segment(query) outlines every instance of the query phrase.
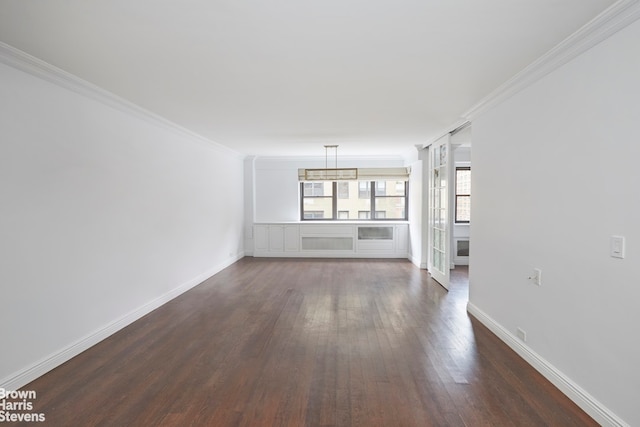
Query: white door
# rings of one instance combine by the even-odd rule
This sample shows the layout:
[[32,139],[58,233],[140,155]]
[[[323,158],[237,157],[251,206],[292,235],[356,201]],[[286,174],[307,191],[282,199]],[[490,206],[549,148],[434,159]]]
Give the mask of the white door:
[[429,237],[428,268],[433,278],[439,282],[445,289],[449,288],[450,229],[449,218],[448,190],[450,146],[448,134],[434,143],[429,148]]

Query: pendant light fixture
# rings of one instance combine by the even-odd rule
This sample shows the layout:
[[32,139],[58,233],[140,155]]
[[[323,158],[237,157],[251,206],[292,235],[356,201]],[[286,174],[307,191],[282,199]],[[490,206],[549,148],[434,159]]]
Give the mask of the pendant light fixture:
[[[358,179],[358,168],[338,168],[338,157],[337,153],[338,145],[324,145],[325,149],[325,169],[304,169],[304,181],[321,181],[354,180]],[[329,151],[334,149],[334,167],[329,169]]]

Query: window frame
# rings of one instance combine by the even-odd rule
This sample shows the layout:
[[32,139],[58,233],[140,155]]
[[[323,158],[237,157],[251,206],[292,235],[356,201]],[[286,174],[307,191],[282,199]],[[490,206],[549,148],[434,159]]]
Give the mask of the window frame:
[[470,203],[471,197],[471,191],[468,193],[458,193],[458,171],[471,171],[471,166],[459,166],[455,168],[455,175],[454,192],[455,196],[454,198],[455,202],[454,211],[454,222],[457,224],[469,224],[471,220],[458,220],[458,202],[459,198],[467,198]]
[[[337,219],[337,182],[333,181],[331,186],[332,190],[332,194],[329,196],[323,194],[322,196],[304,196],[304,185],[310,182],[300,181],[300,221],[331,221]],[[305,198],[312,199],[331,199],[332,203],[331,217],[321,218],[305,218],[304,201]],[[319,181],[315,181],[311,183],[323,183],[325,182]]]
[[[404,195],[387,195],[386,184],[382,186],[383,190],[383,195],[376,195],[377,182],[385,180],[374,180],[368,181],[362,180],[358,180],[358,198],[362,198],[361,185],[364,182],[368,184],[368,197],[370,200],[369,219],[358,218],[357,221],[408,221],[409,197],[408,181],[404,181]],[[353,221],[357,219],[342,219],[338,218],[338,183],[348,181],[331,181],[332,185],[332,196],[304,196],[304,184],[309,182],[300,181],[300,221],[333,221],[337,222],[348,221]],[[319,219],[309,218],[304,218],[304,204],[305,198],[331,198],[332,206],[332,217],[328,217]],[[376,199],[382,199],[385,198],[404,198],[404,218],[377,218]]]

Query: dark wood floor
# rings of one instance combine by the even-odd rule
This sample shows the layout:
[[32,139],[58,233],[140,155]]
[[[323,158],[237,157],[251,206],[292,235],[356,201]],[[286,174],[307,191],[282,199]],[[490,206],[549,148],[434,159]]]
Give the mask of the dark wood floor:
[[57,426],[237,426],[564,426],[598,425],[465,311],[468,292],[465,268],[453,271],[451,292],[447,292],[408,261],[368,260],[284,260],[246,258],[25,387],[38,392],[33,411],[46,413],[46,425]]

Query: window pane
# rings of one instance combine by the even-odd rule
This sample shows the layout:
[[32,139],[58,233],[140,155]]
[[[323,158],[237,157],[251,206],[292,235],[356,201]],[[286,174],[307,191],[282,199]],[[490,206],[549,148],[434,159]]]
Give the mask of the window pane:
[[349,219],[349,211],[338,211],[338,219]]
[[456,194],[461,195],[471,195],[471,173],[470,169],[456,169]]
[[456,195],[455,218],[455,222],[470,222],[470,205],[471,183],[471,173],[470,168],[466,167],[464,168],[456,168]]
[[339,199],[348,199],[350,193],[349,184],[351,184],[347,181],[337,182],[338,193],[337,195]]
[[376,218],[395,219],[405,219],[405,197],[382,197],[380,198],[376,198],[375,202]]
[[304,183],[304,197],[320,196],[324,196],[324,188],[323,183],[317,183],[308,182]]
[[406,195],[405,192],[405,182],[403,181],[391,181],[390,184],[393,184],[393,186],[389,188],[393,188],[393,192],[390,192],[389,195],[395,195],[399,196],[402,195],[402,196]]
[[315,197],[313,198],[304,198],[303,207],[303,219],[316,219],[321,218],[328,219],[332,218],[332,197]]
[[470,222],[470,196],[456,196],[456,222]]
[[367,182],[351,181],[347,182],[349,189],[349,195],[352,197],[345,199],[338,198],[337,202],[337,211],[347,211],[351,219],[361,218],[358,213],[360,211],[371,211],[371,203],[370,196],[364,198],[360,198],[360,188],[365,186],[365,193],[367,192],[368,187],[360,184]]
[[370,188],[370,182],[366,181],[359,181],[358,184],[358,197],[361,198],[369,198],[371,197]]
[[375,214],[375,219],[406,219],[406,182],[393,180],[391,181],[376,181],[374,194]]

